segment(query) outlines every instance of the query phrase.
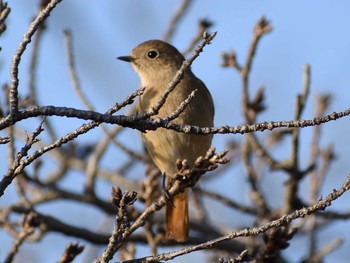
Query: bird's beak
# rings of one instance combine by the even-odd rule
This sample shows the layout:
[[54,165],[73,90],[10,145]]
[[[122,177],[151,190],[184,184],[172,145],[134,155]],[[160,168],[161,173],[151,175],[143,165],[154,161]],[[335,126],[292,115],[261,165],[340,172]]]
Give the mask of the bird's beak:
[[128,62],[131,62],[135,59],[131,56],[119,56],[121,57],[117,57],[117,59]]

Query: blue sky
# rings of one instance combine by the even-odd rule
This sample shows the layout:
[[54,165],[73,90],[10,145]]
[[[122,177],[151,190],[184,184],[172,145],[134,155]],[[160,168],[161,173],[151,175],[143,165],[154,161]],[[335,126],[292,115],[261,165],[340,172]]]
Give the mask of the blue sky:
[[[227,1],[200,0],[193,3],[189,11],[180,24],[172,42],[180,51],[185,48],[196,32],[197,20],[207,18],[214,22],[213,30],[218,32],[217,36],[194,63],[193,72],[206,83],[212,94],[216,108],[215,125],[240,125],[243,121],[240,110],[240,77],[234,70],[220,67],[220,53],[235,49],[239,62],[244,62],[255,22],[263,15],[272,23],[273,31],[262,39],[253,66],[251,81],[251,93],[263,84],[266,90],[266,102],[268,108],[258,121],[289,120],[293,118],[296,95],[301,92],[303,83],[303,66],[307,63],[311,65],[312,79],[310,99],[302,118],[312,118],[315,94],[332,92],[334,100],[328,112],[345,110],[349,107],[350,95],[350,53],[349,14],[350,2],[346,1]],[[146,40],[161,38],[166,30],[170,17],[181,1],[143,1],[130,0],[114,1],[92,1],[76,0],[62,2],[54,11],[47,22],[47,30],[43,38],[38,70],[37,83],[40,104],[85,108],[75,95],[72,88],[67,67],[63,30],[68,28],[72,30],[77,70],[83,89],[98,111],[102,112],[121,100],[138,87],[139,79],[128,64],[115,60],[117,56],[126,55],[138,44]],[[9,70],[12,56],[36,11],[38,1],[26,0],[8,1],[12,11],[8,20],[8,30],[0,40],[0,76],[1,84],[10,81]],[[348,134],[349,126],[347,118],[324,125],[322,135],[322,146],[334,143],[338,159],[331,167],[331,174],[326,183],[323,194],[329,193],[331,189],[339,187],[348,173],[350,151]],[[246,186],[242,168],[236,168],[229,175],[213,183],[211,187],[219,187],[235,199],[248,199],[249,188]],[[349,224],[341,222],[330,231],[324,230],[321,245],[339,235],[345,239],[345,244],[326,259],[339,262],[349,257],[350,234],[344,228],[349,229]],[[28,53],[24,54],[20,70],[20,95],[25,96],[28,92]],[[136,131],[126,130],[121,137],[124,142],[132,142],[131,148],[141,151],[141,142]],[[271,191],[271,184],[282,184],[286,176],[267,174],[264,179],[265,192]],[[215,136],[213,144],[221,151],[229,139],[242,140],[242,135]],[[310,141],[311,128],[302,131],[303,136],[301,150],[307,160]],[[78,122],[65,120],[64,125],[56,124],[58,134],[63,135],[76,127]],[[348,211],[347,195],[334,203],[335,207]],[[101,132],[95,131],[89,135],[79,138],[83,141],[99,140]],[[279,204],[283,188],[271,192],[272,203]],[[287,156],[288,145],[274,152],[276,157]],[[56,260],[62,249],[51,252],[46,261]],[[291,246],[295,249],[304,249],[302,240],[295,240]],[[116,157],[110,154],[104,162],[111,167]],[[232,226],[237,227],[244,222],[236,217]],[[4,204],[11,195],[10,190],[0,203]],[[59,244],[63,248],[66,243],[63,237]],[[229,225],[231,221],[226,218],[221,223]],[[34,128],[28,122],[21,127]],[[23,248],[28,251],[34,246],[30,245]],[[1,258],[7,250],[0,250]],[[1,232],[0,240],[7,237]],[[59,209],[67,209],[62,203]],[[141,166],[138,174],[142,174]]]

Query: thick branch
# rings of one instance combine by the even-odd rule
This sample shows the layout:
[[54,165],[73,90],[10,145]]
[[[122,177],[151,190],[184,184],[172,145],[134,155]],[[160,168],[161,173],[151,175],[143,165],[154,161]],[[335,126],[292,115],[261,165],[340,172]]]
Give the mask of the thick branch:
[[0,131],[22,120],[34,117],[43,116],[56,116],[74,118],[85,120],[91,120],[100,123],[104,123],[115,124],[144,131],[149,130],[155,130],[159,127],[167,128],[169,129],[188,134],[199,134],[203,135],[210,134],[241,134],[250,133],[258,131],[272,130],[278,128],[301,128],[315,126],[332,121],[334,121],[350,115],[350,108],[340,112],[334,112],[327,115],[306,120],[277,121],[263,122],[252,124],[247,124],[240,126],[226,126],[228,125],[217,127],[202,127],[187,125],[180,125],[157,118],[135,121],[135,119],[138,115],[127,116],[121,115],[113,116],[109,114],[104,114],[92,111],[80,110],[73,108],[64,107],[46,106],[40,107],[38,106],[18,112],[15,117],[7,116],[0,121]]

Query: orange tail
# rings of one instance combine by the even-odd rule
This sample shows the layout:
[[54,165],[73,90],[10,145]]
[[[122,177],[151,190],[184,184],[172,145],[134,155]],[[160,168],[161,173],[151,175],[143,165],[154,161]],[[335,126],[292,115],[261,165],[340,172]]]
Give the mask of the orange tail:
[[168,202],[167,206],[166,215],[166,232],[167,238],[172,239],[178,242],[186,242],[188,239],[189,226],[188,205],[188,189],[184,189],[186,190],[182,193],[177,194],[179,195],[174,196],[173,202],[175,207],[173,207],[171,203]]

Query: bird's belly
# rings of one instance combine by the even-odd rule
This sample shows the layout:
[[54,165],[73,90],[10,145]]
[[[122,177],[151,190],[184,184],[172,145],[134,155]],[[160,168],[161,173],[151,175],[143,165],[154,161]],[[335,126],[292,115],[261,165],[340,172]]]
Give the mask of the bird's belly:
[[173,176],[176,172],[176,161],[179,160],[187,159],[188,163],[192,166],[197,158],[204,155],[209,148],[211,143],[211,135],[193,135],[180,133],[162,128],[160,128],[155,131],[147,131],[147,133],[142,134],[142,138],[149,154],[155,165],[159,168],[161,172],[165,172],[167,176]]

